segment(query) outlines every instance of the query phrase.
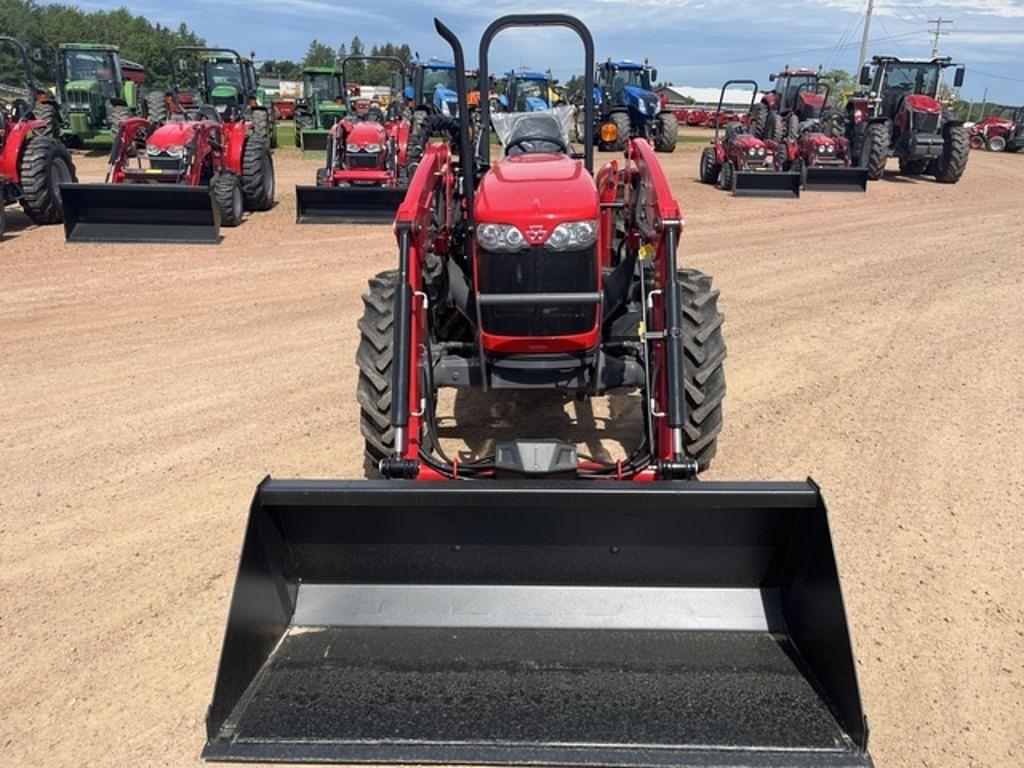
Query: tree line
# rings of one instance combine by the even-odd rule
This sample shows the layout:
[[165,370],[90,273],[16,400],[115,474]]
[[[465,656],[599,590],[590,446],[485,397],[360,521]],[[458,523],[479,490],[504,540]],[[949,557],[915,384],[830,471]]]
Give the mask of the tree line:
[[[360,38],[356,35],[347,45],[343,43],[335,49],[330,45],[317,39],[312,40],[302,60],[297,62],[292,60],[265,60],[259,65],[260,75],[287,80],[299,80],[303,67],[339,67],[346,56],[390,56],[400,59],[405,66],[412,60],[413,54],[409,45],[388,42],[372,45],[368,51]],[[346,69],[347,78],[352,82],[368,85],[390,85],[390,74],[395,68],[394,64],[386,62],[350,62]]]
[[[171,74],[171,51],[177,45],[202,45],[206,42],[183,23],[174,28],[152,23],[143,16],[133,14],[127,8],[111,11],[85,11],[72,5],[56,4],[41,5],[31,0],[0,0],[0,29],[2,33],[20,40],[30,52],[33,75],[38,84],[47,87],[54,83],[56,75],[56,45],[67,42],[115,44],[119,46],[122,58],[142,64],[146,70],[148,80],[158,85],[167,85]],[[0,79],[10,84],[21,83],[22,68],[9,50],[4,51],[0,64]]]

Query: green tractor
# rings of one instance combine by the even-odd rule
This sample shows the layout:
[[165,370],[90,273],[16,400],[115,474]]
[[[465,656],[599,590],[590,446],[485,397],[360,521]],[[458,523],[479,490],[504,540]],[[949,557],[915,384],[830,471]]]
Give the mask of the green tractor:
[[302,93],[296,104],[295,119],[295,145],[306,151],[324,152],[326,146],[328,130],[347,113],[344,85],[340,71],[331,67],[306,67],[302,73]]
[[102,137],[111,138],[119,122],[138,113],[139,101],[139,89],[145,78],[142,66],[122,60],[117,46],[105,44],[77,43],[62,43],[57,48],[57,90],[59,113],[53,114],[58,108],[56,104],[43,105],[44,114],[36,116],[59,128],[60,136],[68,146],[75,148],[83,146],[86,141]]
[[[193,95],[200,103],[212,106],[221,114],[229,107],[237,108],[252,125],[253,134],[267,142],[272,148],[277,146],[275,117],[269,96],[259,84],[252,58],[243,58],[238,52],[227,48],[200,46],[177,46],[171,52],[172,64],[177,60],[177,67],[171,68],[179,73],[195,70],[197,92]],[[151,120],[162,122],[172,117],[170,113],[172,106],[165,93],[152,92],[147,97],[147,113]],[[176,79],[171,87],[176,99],[183,103],[188,102]],[[190,55],[197,59],[189,60]]]

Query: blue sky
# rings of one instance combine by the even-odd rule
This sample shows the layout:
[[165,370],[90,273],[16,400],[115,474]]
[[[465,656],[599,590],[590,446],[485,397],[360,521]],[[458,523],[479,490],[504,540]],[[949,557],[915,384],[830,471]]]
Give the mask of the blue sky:
[[[436,15],[462,37],[469,63],[475,62],[480,33],[492,19],[505,13],[548,11],[575,12],[594,33],[599,58],[650,58],[664,80],[687,85],[715,85],[730,77],[752,77],[766,84],[768,73],[784,64],[838,66],[852,72],[856,65],[866,0],[815,0],[744,5],[731,0],[588,0],[547,8],[514,0],[407,2],[395,0],[217,0],[216,4],[202,0],[134,0],[129,9],[171,26],[184,21],[210,42],[256,52],[258,58],[301,58],[313,36],[334,46],[358,34],[364,42],[407,42],[424,57],[447,54],[446,46],[433,30],[432,18]],[[932,50],[927,20],[939,17],[955,20],[940,41],[941,52],[967,64],[968,71],[962,95],[978,100],[987,86],[989,100],[1024,104],[1024,0],[876,0],[868,52],[926,58]],[[551,69],[562,79],[581,69],[581,52],[567,31],[528,32],[519,30],[502,34],[492,53],[491,70],[521,65]],[[121,7],[125,1],[90,0],[77,4],[86,9]]]

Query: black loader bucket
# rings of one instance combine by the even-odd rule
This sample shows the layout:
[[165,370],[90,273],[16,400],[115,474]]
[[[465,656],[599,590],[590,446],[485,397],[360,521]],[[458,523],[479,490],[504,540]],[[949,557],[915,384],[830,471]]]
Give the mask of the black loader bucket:
[[219,243],[220,215],[214,204],[208,188],[165,184],[61,184],[66,239],[70,242],[116,242],[137,243],[160,242],[185,243]]
[[778,172],[771,169],[761,171],[741,171],[735,172],[734,177],[733,194],[737,196],[789,197],[799,197],[801,189],[801,174],[794,172]]
[[206,759],[230,761],[561,765],[578,766],[871,767],[855,669],[824,503],[814,483],[659,483],[645,486],[582,481],[446,483],[268,480],[259,486],[250,513],[212,704],[207,715]]
[[329,132],[325,129],[307,129],[300,131],[299,138],[301,148],[305,152],[311,152],[324,153],[326,150],[328,136]]
[[397,210],[405,196],[405,189],[376,186],[354,186],[340,187],[318,186],[296,186],[297,223],[368,223],[373,224],[390,223],[394,220]]
[[806,170],[804,189],[810,191],[866,192],[868,183],[868,169],[856,167],[824,167],[808,166]]

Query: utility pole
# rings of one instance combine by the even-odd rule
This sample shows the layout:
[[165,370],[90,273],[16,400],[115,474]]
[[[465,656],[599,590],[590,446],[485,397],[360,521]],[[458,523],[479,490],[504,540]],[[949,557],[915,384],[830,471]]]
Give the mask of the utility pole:
[[868,0],[863,27],[863,32],[856,75],[859,79],[859,74],[864,65],[867,55],[867,47],[869,42],[870,26],[871,17],[873,12],[874,4],[874,0]]
[[952,34],[948,31],[942,31],[942,25],[947,24],[951,24],[954,22],[940,17],[934,20],[930,20],[926,23],[935,25],[935,29],[929,33],[933,35],[932,54],[932,58],[937,58],[939,54],[939,42],[940,36]]

